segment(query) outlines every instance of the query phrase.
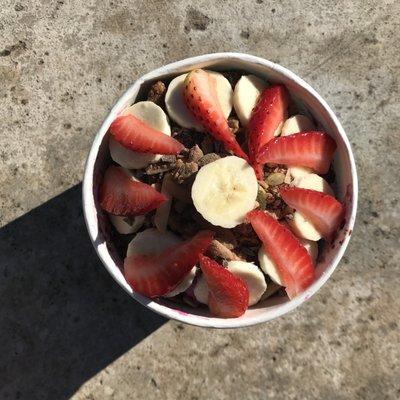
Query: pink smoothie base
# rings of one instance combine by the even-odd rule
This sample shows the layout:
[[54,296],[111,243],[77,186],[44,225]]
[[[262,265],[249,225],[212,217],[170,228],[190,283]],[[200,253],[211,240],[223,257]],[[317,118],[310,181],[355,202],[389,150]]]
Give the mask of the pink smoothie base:
[[[197,326],[215,328],[239,328],[266,322],[288,313],[310,298],[324,285],[338,265],[349,242],[356,216],[358,191],[357,173],[353,154],[349,141],[339,121],[324,99],[308,84],[288,69],[262,58],[240,53],[215,53],[189,58],[169,64],[152,71],[136,80],[116,103],[96,134],[86,163],[83,184],[83,206],[85,219],[89,235],[95,249],[104,266],[121,287],[136,300],[153,311],[166,317]],[[134,103],[141,89],[157,79],[163,79],[181,74],[195,68],[205,68],[213,70],[239,69],[249,74],[254,74],[272,83],[283,83],[294,98],[301,102],[322,128],[334,138],[338,146],[333,165],[336,177],[336,185],[335,189],[337,197],[346,204],[345,224],[338,234],[333,244],[325,247],[316,268],[317,279],[306,291],[292,300],[282,297],[272,297],[248,309],[243,316],[233,319],[224,319],[211,316],[206,308],[193,308],[163,299],[152,300],[134,292],[125,280],[122,271],[122,262],[109,238],[110,227],[107,218],[99,207],[97,200],[98,187],[104,170],[110,162],[108,151],[108,140],[107,131],[111,123],[124,108]]]

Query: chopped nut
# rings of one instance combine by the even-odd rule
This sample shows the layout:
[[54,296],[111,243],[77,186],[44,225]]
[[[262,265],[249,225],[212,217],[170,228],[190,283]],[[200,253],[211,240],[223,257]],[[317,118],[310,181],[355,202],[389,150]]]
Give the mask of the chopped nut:
[[150,164],[146,167],[145,171],[147,175],[153,175],[166,172],[171,170],[175,168],[175,165],[172,163],[161,163]]
[[173,174],[174,179],[176,179],[178,183],[182,183],[198,171],[198,164],[194,162],[188,162],[186,163],[181,160],[178,160],[176,164],[176,168]]
[[176,163],[177,159],[177,156],[173,155],[163,155],[160,160],[163,162],[170,163]]
[[214,239],[211,244],[207,251],[207,252],[210,256],[214,258],[218,258],[230,261],[233,260],[243,260],[219,241]]
[[263,187],[259,185],[258,187],[258,191],[256,201],[258,202],[260,209],[265,210],[266,206],[266,199],[267,193]]
[[218,154],[214,153],[210,153],[205,155],[198,161],[198,165],[200,168],[221,158]]
[[235,135],[239,131],[240,127],[239,120],[235,118],[229,118],[228,120],[228,124],[232,134]]
[[267,284],[267,288],[266,290],[259,300],[260,302],[270,297],[280,290],[281,288],[281,286],[272,281],[269,281]]
[[148,101],[151,101],[157,104],[161,104],[164,98],[165,92],[166,92],[166,88],[165,84],[161,81],[156,81],[151,87],[148,93],[147,98]]
[[288,169],[285,176],[284,183],[289,184],[290,184],[292,179],[291,180],[291,175],[289,169]]
[[267,184],[271,186],[276,186],[280,185],[284,182],[285,178],[285,174],[284,174],[281,172],[276,172],[269,174],[266,179]]
[[190,162],[197,162],[204,156],[203,152],[197,144],[196,145],[191,148],[190,148],[187,160]]

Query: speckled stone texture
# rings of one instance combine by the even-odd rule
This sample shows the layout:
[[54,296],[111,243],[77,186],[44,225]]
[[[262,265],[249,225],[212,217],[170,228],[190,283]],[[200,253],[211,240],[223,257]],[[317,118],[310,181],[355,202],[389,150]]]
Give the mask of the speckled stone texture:
[[[390,0],[288,1],[270,2],[265,0],[225,1],[153,1],[2,0],[0,11],[0,341],[0,399],[5,399],[263,399],[400,399],[400,296],[399,203],[400,131],[399,82],[400,72],[400,2]],[[276,321],[249,329],[224,331],[204,330],[165,320],[137,304],[116,285],[98,261],[88,239],[82,217],[80,184],[85,160],[93,136],[113,103],[138,76],[167,62],[202,53],[231,50],[251,53],[282,63],[306,79],[325,97],[342,121],[355,151],[360,181],[359,217],[348,251],[335,274],[316,296],[296,311]]]

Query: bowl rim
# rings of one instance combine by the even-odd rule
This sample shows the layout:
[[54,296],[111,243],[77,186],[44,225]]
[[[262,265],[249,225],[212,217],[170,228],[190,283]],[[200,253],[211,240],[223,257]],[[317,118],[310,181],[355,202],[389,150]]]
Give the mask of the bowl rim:
[[85,164],[82,191],[84,218],[91,241],[100,260],[116,282],[134,299],[151,310],[163,316],[196,326],[212,328],[237,328],[251,326],[272,320],[292,311],[315,294],[325,283],[337,267],[348,245],[351,235],[345,235],[343,241],[339,246],[333,258],[322,275],[301,294],[290,301],[284,303],[272,311],[249,317],[228,319],[203,317],[185,312],[162,304],[129,290],[117,278],[108,262],[99,250],[99,246],[96,244],[98,231],[97,226],[98,219],[93,197],[93,177],[94,167],[100,145],[116,113],[130,98],[132,91],[139,89],[142,83],[155,79],[162,75],[174,74],[178,68],[188,68],[199,63],[234,59],[254,65],[259,65],[270,68],[300,86],[312,95],[325,110],[336,128],[343,141],[350,164],[352,191],[347,227],[349,231],[353,230],[356,217],[358,198],[358,181],[354,155],[348,138],[340,122],[325,100],[306,82],[296,74],[287,68],[263,58],[249,54],[233,52],[219,52],[206,54],[187,58],[167,64],[155,69],[140,77],[132,84],[116,102],[101,125],[94,138]]

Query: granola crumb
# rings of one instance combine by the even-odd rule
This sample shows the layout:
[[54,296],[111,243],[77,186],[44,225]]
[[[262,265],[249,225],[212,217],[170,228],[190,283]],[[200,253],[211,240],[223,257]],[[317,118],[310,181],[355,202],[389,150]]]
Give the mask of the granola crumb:
[[173,173],[173,177],[178,183],[182,183],[197,172],[199,168],[198,164],[194,162],[185,162],[179,159],[176,163],[176,167]]
[[203,167],[203,166],[213,162],[221,158],[218,154],[214,153],[210,153],[205,155],[198,161],[198,164],[199,168]]
[[204,155],[203,152],[200,147],[197,144],[190,148],[187,160],[189,161],[187,162],[198,162],[203,156]]
[[151,101],[159,105],[163,102],[166,91],[166,85],[161,81],[156,81],[151,87],[148,93],[147,98],[148,101]]
[[236,118],[232,118],[232,117],[228,119],[228,124],[232,134],[235,135],[237,134],[240,128],[240,124],[238,119]]

